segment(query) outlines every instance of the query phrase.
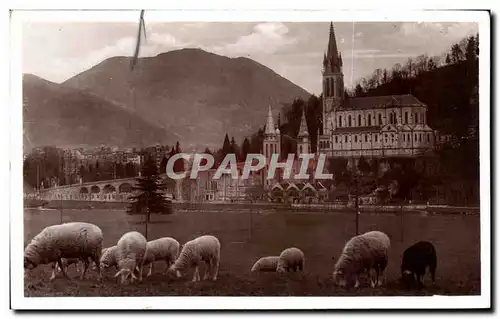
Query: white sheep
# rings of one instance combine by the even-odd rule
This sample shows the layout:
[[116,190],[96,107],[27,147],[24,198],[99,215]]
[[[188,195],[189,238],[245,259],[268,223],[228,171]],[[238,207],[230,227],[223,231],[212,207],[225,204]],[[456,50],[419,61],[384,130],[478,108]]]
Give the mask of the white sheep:
[[[382,286],[382,278],[386,279],[383,274],[388,262],[390,246],[391,244],[390,239],[387,234],[379,231],[370,231],[363,234],[363,236],[367,237],[371,237],[380,241],[385,249],[385,253],[380,255],[379,261],[375,269],[376,275],[376,282],[378,286]],[[381,277],[379,280],[379,276]]]
[[115,256],[119,270],[114,277],[117,277],[121,275],[121,283],[123,284],[127,282],[128,277],[131,277],[131,282],[138,278],[133,274],[137,267],[139,271],[139,281],[142,281],[142,273],[144,258],[147,253],[147,240],[143,235],[136,231],[132,231],[124,234],[119,240],[116,246]]
[[[388,250],[390,241],[386,235],[382,233],[369,232],[352,238],[346,243],[340,256],[334,267],[333,277],[336,284],[343,287],[355,280],[355,287],[359,287],[359,277],[367,270],[369,274],[373,268],[377,273],[377,281],[380,273],[384,270],[387,265],[388,255]],[[375,288],[375,282],[370,277],[371,286]]]
[[117,247],[115,244],[114,246],[108,247],[103,249],[100,261],[100,265],[102,269],[105,269],[113,266],[117,269],[118,269],[118,265],[116,255],[116,251]]
[[210,235],[204,235],[187,242],[183,246],[181,251],[177,259],[169,268],[169,272],[175,272],[178,277],[182,276],[179,271],[185,271],[194,266],[195,270],[192,282],[200,281],[199,270],[199,266],[202,261],[206,263],[208,266],[205,271],[204,280],[208,278],[210,273],[212,280],[216,281],[218,273],[220,260],[220,248],[221,248],[219,240],[215,237]]
[[143,267],[150,265],[149,271],[146,277],[150,276],[152,273],[153,265],[155,261],[160,261],[164,260],[166,264],[164,271],[166,274],[170,265],[174,263],[177,258],[179,254],[179,249],[180,245],[178,241],[173,238],[169,237],[164,237],[154,240],[147,242],[147,253],[144,259]]
[[[25,249],[24,254],[24,269],[32,269],[41,264],[45,264],[57,262],[62,273],[66,277],[68,277],[61,258],[77,258],[83,260],[90,258],[98,265],[102,249],[103,235],[101,229],[94,224],[82,222],[71,222],[62,224],[49,226],[45,228],[37,235],[32,240]],[[87,271],[89,264],[84,262],[85,267],[80,278],[83,280]],[[101,279],[101,270],[98,266],[99,277]],[[55,278],[54,270],[50,280]]]
[[281,252],[276,269],[278,273],[282,273],[286,271],[303,271],[305,264],[305,260],[304,253],[300,249],[293,247],[285,249]]
[[256,261],[251,269],[251,272],[272,272],[276,271],[278,263],[278,261],[280,257],[278,256],[265,256]]

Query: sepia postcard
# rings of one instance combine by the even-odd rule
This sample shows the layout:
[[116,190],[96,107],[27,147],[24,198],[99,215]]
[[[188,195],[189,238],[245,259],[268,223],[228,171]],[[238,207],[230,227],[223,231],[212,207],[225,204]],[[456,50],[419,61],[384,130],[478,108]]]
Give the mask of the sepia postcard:
[[412,11],[395,13],[371,11],[225,11],[172,11],[150,10],[102,11],[12,10],[10,26],[11,202],[11,308],[16,309],[119,309],[226,310],[371,309],[491,309],[490,142],[490,16],[488,11]]

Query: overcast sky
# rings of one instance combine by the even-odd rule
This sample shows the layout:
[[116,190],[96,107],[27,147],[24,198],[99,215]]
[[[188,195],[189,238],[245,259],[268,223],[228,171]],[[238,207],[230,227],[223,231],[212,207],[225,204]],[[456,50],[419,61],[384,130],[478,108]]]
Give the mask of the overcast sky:
[[[196,47],[215,53],[231,57],[245,56],[265,65],[284,77],[312,93],[319,94],[321,89],[321,75],[322,59],[328,43],[329,23],[306,23],[302,22],[284,23],[272,22],[264,23],[150,23],[146,20],[146,40],[141,47],[140,56],[154,56],[160,53],[187,47]],[[137,23],[38,23],[24,24],[23,31],[23,73],[31,73],[54,82],[61,82],[97,64],[107,58],[115,56],[131,56],[134,52],[137,30]],[[403,63],[410,57],[415,57],[426,52],[430,56],[439,55],[464,37],[476,33],[479,27],[474,23],[412,23],[374,22],[354,23],[339,22],[334,24],[338,47],[342,54],[344,63],[344,80],[346,87],[352,87],[361,77],[369,75],[377,68],[390,68],[396,63]]]

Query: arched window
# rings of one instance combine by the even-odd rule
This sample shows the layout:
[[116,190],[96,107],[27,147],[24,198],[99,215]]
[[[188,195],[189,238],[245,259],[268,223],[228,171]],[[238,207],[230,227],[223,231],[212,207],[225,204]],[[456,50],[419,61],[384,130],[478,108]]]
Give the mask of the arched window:
[[352,122],[350,114],[348,117],[348,127],[351,127],[352,126]]
[[427,136],[427,142],[430,142],[430,133],[428,133]]
[[368,117],[368,126],[371,126],[371,114],[369,114]]
[[425,119],[424,114],[421,114],[421,123],[424,124],[425,124]]
[[356,144],[358,140],[357,138],[357,135],[355,135],[354,140]]
[[368,134],[366,134],[365,137],[365,142],[368,142]]
[[378,142],[378,134],[376,134],[375,137],[375,142]]
[[393,113],[393,124],[397,124],[397,117],[396,113]]
[[338,143],[338,138],[339,137],[335,136],[335,143]]
[[341,127],[342,127],[342,116],[340,115],[338,119],[338,126]]
[[415,124],[418,124],[419,122],[418,113],[415,113]]
[[408,112],[405,112],[405,119],[404,117],[405,121],[405,124],[408,124]]
[[379,112],[378,117],[378,125],[382,125],[382,116]]
[[346,134],[345,139],[345,143],[349,142],[348,141],[348,138]]
[[403,133],[403,141],[405,141],[405,135]]
[[361,115],[358,115],[358,126],[362,126],[361,121]]

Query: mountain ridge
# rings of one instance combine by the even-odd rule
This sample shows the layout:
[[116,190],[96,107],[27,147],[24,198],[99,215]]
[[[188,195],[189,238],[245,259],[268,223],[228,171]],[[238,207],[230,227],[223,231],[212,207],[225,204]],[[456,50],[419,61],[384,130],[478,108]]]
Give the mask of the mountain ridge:
[[240,140],[264,125],[269,104],[273,105],[273,110],[276,114],[282,104],[290,103],[297,97],[307,99],[311,94],[262,64],[245,57],[227,57],[199,49],[187,48],[161,53],[153,57],[144,57],[137,60],[134,70],[130,70],[131,57],[118,56],[107,59],[63,82],[63,86],[88,91],[125,109],[132,111],[149,123],[161,127],[178,136],[182,145],[189,147],[220,146],[226,132]]

